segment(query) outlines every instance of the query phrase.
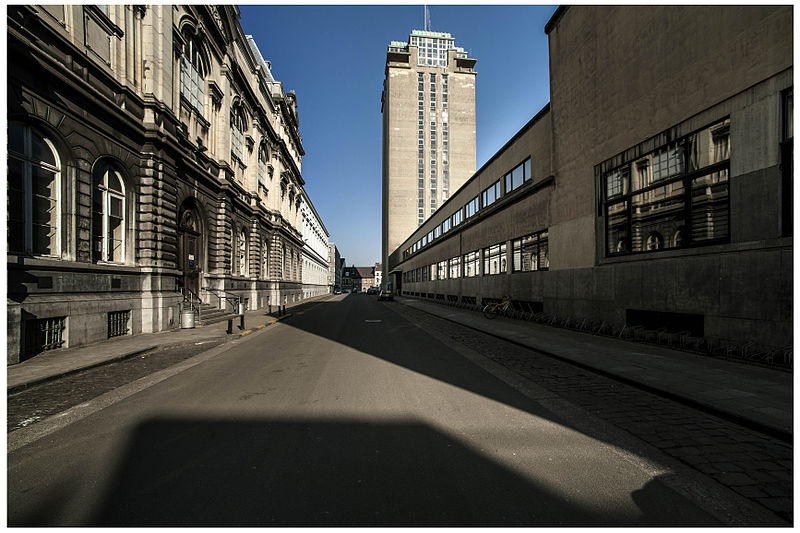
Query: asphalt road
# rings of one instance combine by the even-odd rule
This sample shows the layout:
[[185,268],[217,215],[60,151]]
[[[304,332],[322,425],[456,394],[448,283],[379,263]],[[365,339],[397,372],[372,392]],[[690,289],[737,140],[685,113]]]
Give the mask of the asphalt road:
[[348,295],[301,310],[282,323],[82,404],[79,410],[9,434],[8,479],[8,525],[149,525],[153,526],[320,525],[530,525],[608,526],[615,525],[722,525],[720,514],[708,509],[702,486],[677,491],[669,470],[589,430],[592,422],[552,407],[560,405],[552,392],[529,387],[524,394],[478,364],[464,350],[403,317],[393,306],[366,295]]

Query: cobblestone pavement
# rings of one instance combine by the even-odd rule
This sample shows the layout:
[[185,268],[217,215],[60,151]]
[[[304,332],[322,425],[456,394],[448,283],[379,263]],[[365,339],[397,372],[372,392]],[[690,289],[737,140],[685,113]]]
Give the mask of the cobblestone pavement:
[[519,346],[406,306],[396,306],[395,310],[407,319],[464,345],[601,419],[606,421],[770,510],[791,523],[793,519],[792,491],[793,469],[791,445],[690,407],[569,364],[527,348]]
[[9,395],[7,399],[7,432],[9,433],[32,424],[99,396],[116,388],[163,369],[227,341],[227,337],[210,341],[170,346],[155,349],[138,356],[86,370],[51,381],[32,386]]

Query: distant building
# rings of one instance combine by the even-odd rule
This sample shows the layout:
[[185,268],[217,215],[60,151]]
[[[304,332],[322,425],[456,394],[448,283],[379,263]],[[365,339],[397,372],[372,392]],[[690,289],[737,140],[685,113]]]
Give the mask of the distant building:
[[309,298],[332,293],[328,278],[329,270],[328,254],[329,250],[328,241],[329,235],[313,204],[304,190],[302,191],[300,208],[302,235],[304,243],[303,250],[302,280],[303,286],[303,299]]
[[640,326],[668,339],[694,338],[707,349],[748,346],[751,353],[788,353],[793,344],[793,6],[594,6],[559,7],[548,24],[551,100],[389,257],[388,266],[396,291],[445,303],[473,305],[507,296],[528,313],[543,313],[562,324],[604,327]]
[[342,286],[343,290],[352,290],[365,291],[371,287],[375,287],[375,267],[361,267],[351,266],[344,269],[342,281]]
[[374,269],[374,273],[375,279],[374,284],[377,288],[382,286],[382,267],[381,263],[376,263]]
[[341,290],[342,286],[342,273],[344,265],[338,249],[334,243],[329,243],[328,262],[329,263],[328,270],[328,282],[333,292]]
[[454,38],[448,33],[413,30],[406,42],[391,41],[387,49],[384,86],[382,96],[383,134],[382,206],[382,265],[386,266],[388,255],[407,238],[476,171],[475,87],[475,59],[469,58],[465,50],[456,46]]

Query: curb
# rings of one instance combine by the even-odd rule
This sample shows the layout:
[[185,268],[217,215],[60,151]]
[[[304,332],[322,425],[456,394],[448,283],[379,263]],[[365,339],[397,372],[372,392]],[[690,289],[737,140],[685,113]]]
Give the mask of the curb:
[[[7,388],[7,395],[19,392],[33,386],[53,381],[65,377],[102,366],[132,358],[146,353],[158,348],[179,346],[185,344],[194,344],[195,340],[179,341],[152,345],[120,354],[107,359],[76,368],[70,369],[60,373],[36,379],[16,385]],[[227,340],[225,341],[235,340],[251,333],[256,329],[259,330],[276,323],[293,315],[287,314],[283,316],[276,318],[270,322],[260,325],[253,329],[249,329],[241,332],[237,335],[227,335],[223,333],[219,337]]]
[[294,315],[292,313],[288,313],[280,317],[275,318],[271,321],[254,327],[255,328],[250,328],[238,333],[238,336],[241,337],[248,335],[256,331],[264,328],[268,326],[273,325]]
[[719,409],[708,405],[691,398],[668,391],[627,378],[582,362],[575,360],[538,347],[531,346],[522,342],[499,335],[426,310],[422,308],[400,302],[405,305],[439,318],[527,349],[533,350],[547,356],[592,372],[628,385],[699,410],[777,439],[789,444],[793,444],[793,433],[788,431],[747,418],[740,415]]

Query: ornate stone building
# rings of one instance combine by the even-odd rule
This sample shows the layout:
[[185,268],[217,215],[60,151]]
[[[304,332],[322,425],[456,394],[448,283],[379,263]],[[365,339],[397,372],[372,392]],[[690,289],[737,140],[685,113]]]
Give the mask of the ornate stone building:
[[239,300],[253,309],[302,298],[302,248],[300,209],[304,193],[300,159],[304,156],[295,95],[275,80],[252,38],[243,34],[237,6],[108,5],[16,6],[8,8],[8,205],[8,361],[10,365],[45,349],[86,344],[119,335],[159,331],[179,326],[181,308],[229,308]]

